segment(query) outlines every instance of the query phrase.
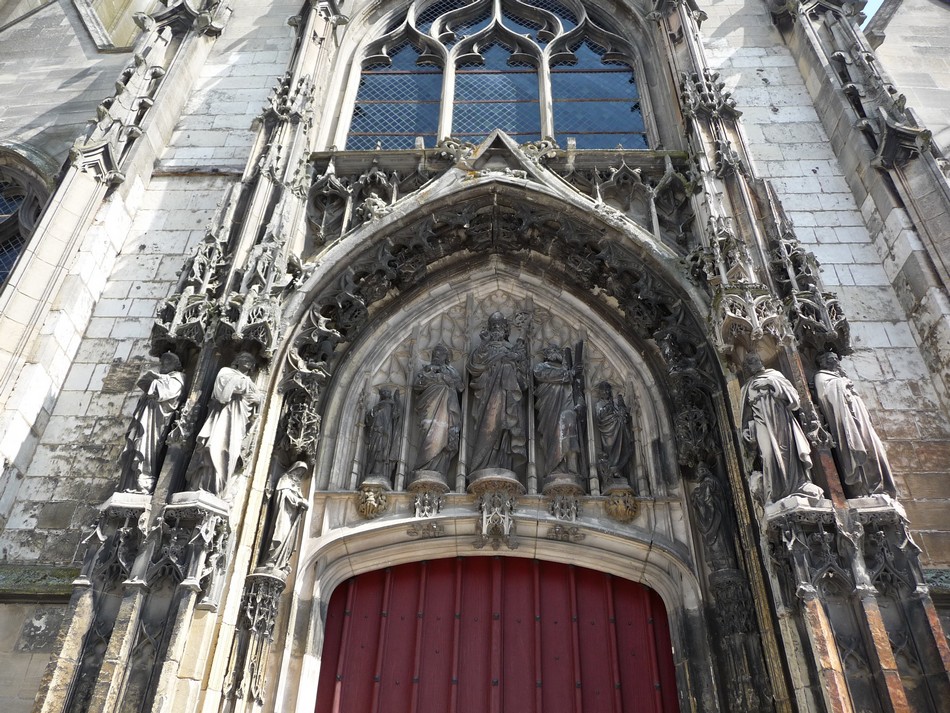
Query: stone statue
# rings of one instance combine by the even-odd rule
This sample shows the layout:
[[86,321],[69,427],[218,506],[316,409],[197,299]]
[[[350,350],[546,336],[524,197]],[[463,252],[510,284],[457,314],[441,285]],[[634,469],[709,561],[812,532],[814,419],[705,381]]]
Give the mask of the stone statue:
[[452,457],[458,452],[462,417],[459,397],[464,385],[457,370],[448,363],[449,351],[445,345],[439,344],[432,351],[431,362],[423,367],[415,376],[414,389],[416,397],[415,407],[421,435],[416,470],[437,472],[442,478],[446,478]]
[[127,432],[125,448],[120,458],[122,473],[121,491],[136,493],[151,493],[154,488],[159,468],[158,457],[165,440],[167,430],[171,417],[178,407],[183,393],[184,377],[179,357],[170,351],[160,357],[159,371],[149,370],[139,380],[137,385],[144,393],[139,400],[132,416],[132,422]]
[[706,545],[711,567],[715,570],[735,567],[735,559],[733,547],[726,531],[728,509],[723,489],[719,481],[704,463],[700,463],[697,468],[700,479],[691,496],[698,528]]
[[790,381],[780,371],[765,368],[759,356],[753,353],[744,360],[743,368],[746,378],[741,393],[744,429],[741,435],[748,444],[757,444],[762,460],[764,502],[770,504],[794,494],[814,495],[821,492],[810,482],[811,448],[805,433],[794,414],[800,409],[799,395]]
[[391,487],[395,469],[398,463],[399,453],[399,427],[402,416],[398,389],[394,392],[386,387],[379,390],[379,401],[365,416],[366,439],[366,464],[364,482],[370,481],[383,482]]
[[472,435],[473,448],[470,469],[471,473],[488,468],[511,470],[526,459],[525,410],[523,399],[526,386],[527,354],[524,340],[510,341],[508,321],[499,311],[489,317],[487,327],[480,335],[482,343],[470,353],[468,365],[474,396]]
[[575,380],[582,372],[582,364],[571,365],[560,347],[552,345],[543,350],[544,360],[536,365],[533,371],[536,384],[535,405],[538,416],[537,426],[543,452],[544,472],[548,477],[554,473],[579,475],[580,456],[582,447],[581,432],[584,406],[583,394],[576,394]]
[[272,519],[268,544],[263,565],[285,571],[289,568],[289,561],[295,549],[301,515],[310,507],[301,492],[301,479],[307,474],[309,467],[305,461],[296,461],[280,478],[275,489],[271,506]]
[[854,384],[842,371],[838,355],[831,351],[820,354],[817,360],[819,368],[814,379],[816,397],[836,446],[835,450],[846,494],[850,497],[859,497],[877,493],[895,494],[895,488],[890,468],[883,445],[872,424],[866,407],[854,388]]
[[598,436],[598,471],[603,485],[607,485],[612,481],[623,481],[630,484],[630,467],[634,454],[634,447],[630,411],[620,393],[614,399],[611,383],[604,381],[598,384],[599,398],[594,407],[594,423]]
[[247,352],[241,352],[235,358],[231,367],[222,367],[216,376],[208,415],[197,437],[196,449],[200,459],[192,484],[193,489],[206,491],[216,495],[222,494],[227,483],[236,470],[253,408],[260,400],[260,395],[250,374],[256,365],[255,357]]

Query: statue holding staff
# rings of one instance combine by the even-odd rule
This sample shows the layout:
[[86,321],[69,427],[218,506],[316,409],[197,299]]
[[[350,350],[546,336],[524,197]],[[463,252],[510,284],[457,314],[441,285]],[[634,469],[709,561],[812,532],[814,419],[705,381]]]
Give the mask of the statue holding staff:
[[487,327],[480,335],[482,343],[470,353],[468,365],[474,396],[472,439],[473,447],[470,469],[472,473],[488,468],[511,470],[526,459],[526,413],[524,398],[526,386],[527,352],[524,340],[510,341],[508,320],[498,311],[489,317]]

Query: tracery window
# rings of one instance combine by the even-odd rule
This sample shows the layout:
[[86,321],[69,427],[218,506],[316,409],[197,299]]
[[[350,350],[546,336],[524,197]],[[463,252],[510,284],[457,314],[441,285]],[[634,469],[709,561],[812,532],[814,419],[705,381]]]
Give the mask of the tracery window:
[[573,136],[579,149],[649,148],[636,78],[633,48],[622,38],[598,25],[581,5],[574,6],[551,0],[437,0],[433,3],[417,0],[382,36],[369,45],[364,61],[347,143],[349,150],[411,149],[419,136],[426,146],[433,146],[440,137],[452,136],[476,143],[497,127],[521,143],[551,136],[562,143]]
[[32,233],[46,198],[46,191],[35,178],[10,166],[0,164],[0,287],[4,284],[9,276]]

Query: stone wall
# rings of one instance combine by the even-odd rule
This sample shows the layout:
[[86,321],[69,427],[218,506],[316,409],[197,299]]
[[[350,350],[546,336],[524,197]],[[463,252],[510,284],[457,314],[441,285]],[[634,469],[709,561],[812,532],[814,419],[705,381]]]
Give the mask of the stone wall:
[[876,49],[880,64],[907,99],[908,106],[912,108],[925,126],[933,132],[935,142],[944,150],[950,149],[950,6],[940,0],[888,0],[866,28],[869,35],[884,33],[884,38]]
[[[66,588],[77,569],[84,549],[81,541],[92,529],[99,505],[115,489],[124,434],[139,394],[134,382],[152,363],[148,340],[157,305],[173,290],[186,257],[202,235],[229,185],[239,179],[256,134],[252,127],[277,79],[285,73],[295,34],[287,19],[301,10],[298,2],[235,2],[233,17],[202,64],[184,68],[188,101],[166,147],[157,146],[154,174],[135,175],[101,206],[86,237],[86,255],[75,262],[76,284],[98,286],[98,295],[88,289],[73,290],[70,325],[79,333],[58,346],[67,359],[42,384],[20,377],[13,399],[38,398],[39,421],[26,429],[36,444],[35,453],[25,445],[26,461],[9,466],[0,485],[0,521],[6,517],[0,540],[0,577],[22,564],[31,564]],[[0,108],[0,139],[26,142],[65,161],[68,148],[95,114],[96,105],[113,91],[113,83],[131,55],[99,53],[69,2],[56,3],[0,34],[4,106]],[[0,604],[0,629],[5,646],[0,654],[4,675],[0,689],[0,709],[14,713],[29,710],[53,645],[22,638],[36,616],[37,605]],[[4,586],[0,595],[14,596],[13,590]]]
[[94,115],[96,105],[112,92],[118,73],[130,57],[127,53],[114,54],[100,53],[70,0],[61,0],[47,5],[34,14],[24,18],[0,32],[0,96],[4,97],[0,109],[0,145],[7,141],[26,143],[53,158],[57,166],[64,162],[69,148]]
[[702,26],[709,63],[720,70],[737,103],[758,176],[771,179],[795,227],[796,235],[820,260],[824,284],[839,295],[850,322],[854,353],[842,363],[868,407],[885,443],[896,475],[899,494],[928,565],[950,565],[950,524],[946,517],[946,498],[950,497],[950,477],[945,468],[950,459],[950,424],[914,331],[882,262],[888,250],[883,219],[872,205],[862,213],[819,115],[819,111],[804,79],[815,71],[805,63],[799,64],[773,24],[766,4],[755,0],[718,2],[705,7],[710,17]]

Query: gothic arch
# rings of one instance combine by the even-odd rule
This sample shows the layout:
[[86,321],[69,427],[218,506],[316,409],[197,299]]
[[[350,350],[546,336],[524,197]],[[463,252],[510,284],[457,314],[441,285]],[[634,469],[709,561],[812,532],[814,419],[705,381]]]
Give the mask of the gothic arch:
[[[314,710],[327,606],[336,587],[353,576],[400,564],[455,557],[496,556],[495,552],[473,551],[467,531],[474,526],[473,517],[450,513],[442,518],[451,533],[434,540],[406,540],[405,521],[374,524],[360,532],[335,531],[320,539],[318,548],[302,553],[297,576],[293,584],[294,604],[284,631],[283,657],[276,664],[279,681],[277,700],[299,713]],[[701,710],[708,710],[716,696],[714,687],[708,691],[712,666],[701,586],[686,555],[632,534],[608,533],[597,527],[582,524],[583,544],[546,539],[538,533],[525,531],[525,547],[504,554],[508,556],[571,564],[639,583],[652,589],[661,597],[668,615],[680,700],[695,699]],[[305,641],[292,641],[305,631]]]
[[[642,77],[644,118],[657,147],[685,148],[676,101],[677,89],[670,81],[670,73],[665,70],[669,63],[655,23],[646,18],[655,10],[650,3],[616,2],[594,4],[577,0],[569,0],[560,4],[573,8],[593,8],[597,18],[609,18],[609,30],[625,37],[636,76]],[[356,98],[362,63],[372,45],[392,31],[409,3],[401,1],[367,5],[346,19],[346,30],[337,49],[327,57],[327,65],[332,74],[326,93],[331,99],[324,107],[315,138],[315,146],[321,149],[336,149],[344,146],[352,108]],[[425,36],[415,32],[412,39],[426,45]]]

